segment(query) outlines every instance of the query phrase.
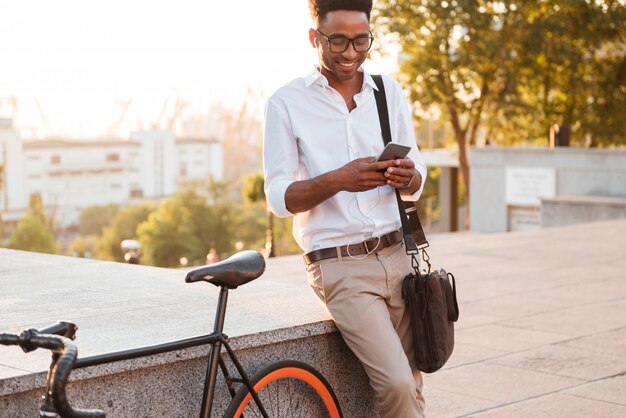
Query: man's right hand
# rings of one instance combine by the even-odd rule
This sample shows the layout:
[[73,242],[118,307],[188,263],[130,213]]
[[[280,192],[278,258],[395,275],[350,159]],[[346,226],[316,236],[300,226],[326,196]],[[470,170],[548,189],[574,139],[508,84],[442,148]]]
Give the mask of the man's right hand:
[[287,188],[285,195],[286,208],[293,214],[307,211],[341,191],[358,192],[370,190],[387,184],[387,178],[384,173],[386,168],[394,166],[397,161],[393,160],[376,162],[374,157],[367,157],[354,160],[337,169],[308,180],[296,181]]
[[339,191],[360,192],[369,190],[387,184],[387,179],[384,174],[384,169],[396,165],[394,160],[376,162],[376,157],[366,157],[353,160],[332,173],[332,180],[336,185]]

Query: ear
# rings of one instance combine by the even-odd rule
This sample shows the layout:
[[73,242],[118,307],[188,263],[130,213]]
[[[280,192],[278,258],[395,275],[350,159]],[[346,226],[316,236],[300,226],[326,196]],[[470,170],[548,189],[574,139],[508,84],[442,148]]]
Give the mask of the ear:
[[317,33],[314,29],[310,28],[309,31],[309,38],[311,45],[315,48],[317,48],[317,40],[316,42],[317,37]]

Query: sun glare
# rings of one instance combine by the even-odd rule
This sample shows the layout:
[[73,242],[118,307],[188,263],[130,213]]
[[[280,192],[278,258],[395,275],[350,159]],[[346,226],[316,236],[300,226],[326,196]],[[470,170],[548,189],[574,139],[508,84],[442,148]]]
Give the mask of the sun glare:
[[166,100],[175,96],[185,103],[187,112],[206,112],[216,101],[231,107],[240,106],[249,88],[264,97],[283,84],[310,71],[316,60],[316,54],[309,44],[307,30],[311,24],[306,1],[283,0],[224,2],[121,0],[88,2],[72,0],[48,1],[3,2],[0,8],[3,22],[0,29],[0,98],[17,98],[17,112],[0,108],[0,117],[13,117],[23,136],[55,136],[94,137],[110,135],[112,126],[118,123],[125,107],[136,126],[149,126],[157,121]]

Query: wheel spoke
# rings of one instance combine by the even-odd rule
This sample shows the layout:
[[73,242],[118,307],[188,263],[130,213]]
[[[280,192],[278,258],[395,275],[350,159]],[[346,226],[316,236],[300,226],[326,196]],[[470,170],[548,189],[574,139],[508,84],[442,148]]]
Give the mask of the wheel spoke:
[[[270,418],[337,418],[341,416],[341,412],[331,414],[329,407],[335,412],[340,411],[336,398],[327,382],[317,371],[304,363],[293,361],[281,361],[265,368],[253,376],[251,380],[256,389],[263,406]],[[226,417],[233,417],[237,411],[243,411],[243,416],[247,418],[262,416],[258,407],[249,394],[247,387],[242,387],[226,412]]]

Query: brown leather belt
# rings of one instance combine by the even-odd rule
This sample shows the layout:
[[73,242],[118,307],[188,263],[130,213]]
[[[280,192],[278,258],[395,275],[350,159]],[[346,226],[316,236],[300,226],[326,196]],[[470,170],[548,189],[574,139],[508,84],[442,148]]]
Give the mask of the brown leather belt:
[[340,252],[341,257],[360,256],[379,251],[402,241],[403,237],[401,230],[398,230],[382,236],[380,238],[375,238],[356,244],[352,244],[347,246],[331,247],[317,250],[304,254],[304,260],[307,265],[326,259],[337,258]]

